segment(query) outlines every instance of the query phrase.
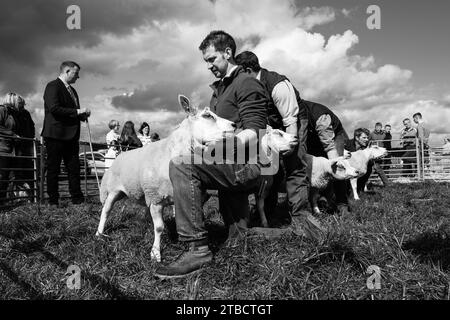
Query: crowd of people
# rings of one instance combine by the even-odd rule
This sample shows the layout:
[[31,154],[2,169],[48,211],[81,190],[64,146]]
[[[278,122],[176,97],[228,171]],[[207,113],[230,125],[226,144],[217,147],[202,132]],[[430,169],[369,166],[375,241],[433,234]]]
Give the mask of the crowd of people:
[[136,134],[135,127],[133,121],[126,121],[121,133],[119,135],[120,123],[116,120],[112,120],[107,124],[110,130],[106,136],[106,142],[108,150],[105,156],[105,168],[109,168],[112,164],[114,160],[121,152],[142,147],[150,143],[161,140],[157,132],[150,133],[150,126],[147,122],[143,122]]
[[[321,222],[312,214],[309,202],[310,175],[305,160],[306,154],[333,159],[344,155],[344,150],[355,151],[367,148],[372,140],[392,151],[391,125],[376,124],[373,133],[364,128],[356,129],[351,140],[338,116],[328,107],[319,103],[302,99],[298,90],[286,76],[260,66],[258,58],[253,52],[245,51],[236,55],[236,44],[232,36],[223,31],[212,31],[200,44],[199,49],[208,68],[218,80],[210,86],[213,90],[210,107],[215,114],[236,124],[235,142],[246,147],[259,139],[258,132],[268,125],[295,135],[298,141],[281,155],[284,168],[275,180],[271,195],[266,200],[266,212],[273,212],[280,184],[285,181],[291,221],[289,227],[293,233],[320,241],[326,231]],[[215,164],[197,163],[186,163],[172,159],[169,164],[169,173],[173,188],[176,225],[180,240],[189,244],[189,249],[175,261],[157,269],[156,275],[162,278],[180,277],[188,275],[213,259],[208,245],[209,241],[202,208],[207,189],[218,190],[219,210],[228,229],[227,246],[242,241],[246,234],[249,217],[248,193],[255,188],[261,175],[261,164],[248,162]],[[47,151],[47,190],[50,206],[59,206],[58,177],[62,159],[67,167],[69,182],[69,190],[73,204],[78,204],[85,200],[80,187],[79,147],[80,122],[87,121],[91,114],[89,109],[80,107],[78,95],[72,85],[79,79],[80,65],[72,61],[65,61],[60,65],[58,78],[49,82],[44,91],[45,116],[41,134]],[[151,134],[149,123],[143,122],[137,132],[132,121],[126,121],[120,133],[120,121],[112,120],[107,124],[110,130],[106,136],[107,150],[105,167],[109,167],[117,155],[130,149],[142,147],[159,139],[156,133]],[[35,137],[31,117],[24,115],[24,99],[15,94],[10,94],[0,109],[0,135]],[[412,128],[410,119],[405,119],[401,136],[403,156],[408,155],[417,136],[428,147],[429,130],[424,126],[421,113],[412,116],[418,128]],[[349,214],[348,185],[344,180],[332,184],[339,214]],[[15,150],[21,154],[30,153],[26,146],[14,149],[11,139],[0,138],[0,152],[10,154]],[[11,157],[0,156],[0,182],[8,179]],[[383,180],[383,171],[376,162],[371,165]],[[363,188],[369,176],[369,171],[359,185]],[[2,183],[0,192],[5,189]]]

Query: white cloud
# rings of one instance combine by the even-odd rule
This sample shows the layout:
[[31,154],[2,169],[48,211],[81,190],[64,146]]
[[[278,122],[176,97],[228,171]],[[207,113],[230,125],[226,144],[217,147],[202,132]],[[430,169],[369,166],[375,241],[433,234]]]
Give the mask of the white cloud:
[[[175,100],[179,92],[191,97],[193,102],[205,106],[209,101],[211,91],[208,84],[215,80],[206,68],[198,49],[199,44],[210,30],[223,29],[235,37],[242,45],[237,51],[252,50],[258,55],[263,66],[288,76],[304,97],[330,106],[342,117],[349,130],[353,130],[355,125],[373,126],[374,119],[384,117],[379,121],[396,123],[411,112],[405,105],[413,109],[415,95],[410,83],[412,72],[392,64],[376,65],[374,56],[363,56],[352,53],[360,40],[351,29],[341,34],[336,34],[327,39],[323,35],[311,31],[315,26],[333,22],[337,13],[332,7],[316,7],[300,8],[295,6],[293,1],[259,0],[219,0],[199,2],[195,1],[195,14],[199,19],[190,19],[191,13],[185,6],[184,12],[174,9],[174,1],[158,3],[159,11],[166,13],[160,18],[152,16],[148,24],[134,29],[131,33],[116,35],[112,33],[102,34],[98,45],[90,47],[80,47],[70,46],[53,49],[48,53],[49,61],[60,61],[63,56],[75,56],[82,64],[82,72],[87,73],[91,70],[96,71],[83,77],[76,84],[82,100],[82,104],[102,111],[94,114],[91,121],[98,137],[107,131],[107,123],[111,118],[130,119],[137,124],[145,120],[164,134],[170,131],[166,118],[171,125],[182,119],[183,113],[157,111],[152,109],[151,101],[170,103]],[[143,99],[148,99],[149,109],[136,112],[116,109],[111,104],[111,97],[125,92],[130,93],[154,90],[154,100],[143,93]],[[428,114],[434,108],[447,112],[443,106],[429,103],[422,107]],[[121,92],[104,92],[104,87],[122,88]],[[440,120],[433,115],[428,118],[434,126]],[[342,9],[342,15],[351,15],[352,9]]]

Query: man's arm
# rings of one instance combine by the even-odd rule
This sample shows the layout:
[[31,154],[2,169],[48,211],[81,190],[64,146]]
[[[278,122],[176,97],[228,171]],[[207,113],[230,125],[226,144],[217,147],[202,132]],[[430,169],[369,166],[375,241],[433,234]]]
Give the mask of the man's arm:
[[265,90],[261,83],[257,80],[249,77],[243,80],[242,85],[239,86],[237,92],[237,99],[239,111],[239,115],[243,126],[242,131],[236,135],[236,136],[240,143],[247,144],[250,142],[256,142],[258,138],[258,130],[266,130],[267,120],[267,98],[265,94]]
[[294,89],[292,85],[289,81],[285,80],[278,83],[274,88],[271,94],[276,107],[281,115],[284,127],[285,127],[287,132],[296,136],[298,135],[297,126],[297,119],[299,111],[299,108]]
[[336,147],[335,142],[335,135],[333,127],[331,121],[331,116],[328,114],[324,114],[316,121],[315,128],[321,142],[324,150],[327,154],[327,158],[331,159],[339,157]]

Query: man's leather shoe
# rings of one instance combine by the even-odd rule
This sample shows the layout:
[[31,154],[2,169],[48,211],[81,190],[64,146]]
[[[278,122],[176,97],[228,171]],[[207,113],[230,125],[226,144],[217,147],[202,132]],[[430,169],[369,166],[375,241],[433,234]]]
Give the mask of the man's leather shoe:
[[194,273],[200,269],[204,265],[212,261],[213,255],[207,245],[203,245],[199,246],[194,241],[190,246],[189,250],[184,252],[173,262],[166,266],[158,267],[155,273],[155,276],[162,279],[182,278]]

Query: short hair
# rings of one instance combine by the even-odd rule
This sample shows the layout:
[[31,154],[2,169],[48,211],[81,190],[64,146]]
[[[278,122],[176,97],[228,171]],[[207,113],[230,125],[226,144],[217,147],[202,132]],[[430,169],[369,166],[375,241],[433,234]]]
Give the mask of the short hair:
[[233,59],[236,52],[236,45],[235,41],[232,36],[225,32],[221,30],[214,30],[216,31],[211,31],[201,43],[198,49],[204,52],[208,47],[212,46],[218,51],[224,52],[228,46],[232,51]]
[[77,63],[73,61],[65,61],[61,63],[60,68],[60,72],[64,72],[62,71],[67,67],[73,68],[76,67],[79,69],[81,69],[80,65]]
[[118,122],[117,120],[111,120],[108,124],[108,126],[111,130],[114,129],[114,128]]
[[411,120],[409,118],[405,118],[405,120],[404,118],[402,122],[409,121]]
[[11,107],[17,110],[20,103],[21,102],[25,102],[25,100],[19,94],[12,92],[6,94],[3,100],[3,105]]
[[374,125],[377,126],[382,126],[382,123],[380,122],[378,122]]
[[415,115],[414,113],[413,118],[417,116],[420,118],[422,118],[422,114],[419,112],[415,113]]
[[258,58],[253,52],[249,51],[244,51],[236,56],[235,58],[235,62],[239,65],[240,65],[245,69],[249,68],[253,71],[258,73],[261,69]]
[[391,127],[391,125],[390,124],[386,124],[385,127]]
[[150,126],[147,122],[143,122],[140,127],[138,131],[142,136],[143,134],[143,129],[146,127],[148,127],[150,131]]
[[354,132],[354,138],[360,137],[363,133],[366,134],[369,138],[370,134],[370,130],[369,130],[365,128],[357,128]]

